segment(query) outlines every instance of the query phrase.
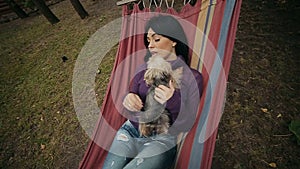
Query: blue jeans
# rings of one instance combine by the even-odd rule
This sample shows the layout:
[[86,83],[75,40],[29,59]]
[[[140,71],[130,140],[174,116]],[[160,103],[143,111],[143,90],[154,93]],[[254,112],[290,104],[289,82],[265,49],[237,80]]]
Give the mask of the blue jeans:
[[126,121],[123,125],[118,131],[114,139],[109,152],[104,163],[103,169],[164,169],[168,169],[173,165],[175,161],[177,148],[176,147],[176,137],[166,134],[162,134],[149,137],[148,138],[140,137],[139,131],[132,125],[130,121]]

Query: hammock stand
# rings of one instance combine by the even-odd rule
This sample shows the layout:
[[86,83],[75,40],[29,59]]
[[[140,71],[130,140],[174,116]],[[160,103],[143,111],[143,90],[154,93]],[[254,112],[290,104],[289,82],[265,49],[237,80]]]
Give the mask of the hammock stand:
[[[193,6],[188,2],[184,1],[185,4],[179,13],[173,9],[173,3],[164,11],[160,8],[162,0],[150,0],[150,4],[155,5],[155,13],[151,12],[150,6],[143,9],[139,9],[139,5],[145,1],[133,0],[123,0],[116,4],[122,5],[122,28],[118,50],[111,77],[115,74],[120,74],[117,78],[121,83],[129,82],[138,65],[143,64],[143,53],[135,53],[144,49],[143,40],[143,30],[146,22],[150,17],[158,13],[169,14],[177,18],[183,25],[190,24],[194,26],[183,26],[189,42],[189,46],[192,46],[191,67],[202,73],[204,82],[204,88],[195,124],[189,132],[180,135],[177,159],[173,168],[180,169],[207,169],[211,168],[218,126],[224,107],[227,80],[232,56],[233,48],[237,26],[242,0],[198,0]],[[97,144],[100,140],[109,147],[115,133],[107,133],[108,129],[104,124],[105,120],[116,132],[126,119],[120,114],[117,108],[122,101],[121,96],[115,98],[116,93],[122,93],[122,89],[117,89],[113,83],[113,78],[111,78],[109,83],[104,101],[101,108],[101,114],[96,126],[93,137],[88,146],[84,156],[79,166],[80,169],[101,169],[106,156],[107,151]],[[127,3],[133,3],[132,9],[129,9]]]

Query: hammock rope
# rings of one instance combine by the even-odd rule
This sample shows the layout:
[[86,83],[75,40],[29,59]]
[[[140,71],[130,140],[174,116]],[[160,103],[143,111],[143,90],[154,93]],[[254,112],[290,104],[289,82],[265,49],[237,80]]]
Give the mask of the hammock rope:
[[185,2],[188,0],[185,0],[184,1],[184,5],[188,4],[187,3],[190,4],[191,0],[189,0],[187,1],[189,2]]
[[169,0],[165,0],[165,1],[167,8],[173,8],[174,4],[174,0],[172,0],[171,5],[170,7],[168,1]]

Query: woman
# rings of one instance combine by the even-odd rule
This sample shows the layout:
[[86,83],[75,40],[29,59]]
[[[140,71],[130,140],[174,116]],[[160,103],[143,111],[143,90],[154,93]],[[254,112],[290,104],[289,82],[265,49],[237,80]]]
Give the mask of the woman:
[[[182,69],[181,89],[175,89],[170,80],[169,86],[158,85],[155,89],[155,94],[154,99],[158,102],[166,105],[166,109],[170,112],[170,127],[167,134],[155,134],[150,137],[142,137],[138,128],[138,121],[133,118],[126,121],[117,133],[105,161],[103,168],[108,169],[119,169],[123,168],[130,169],[136,168],[145,169],[164,169],[169,168],[174,164],[177,148],[176,149],[177,135],[181,132],[188,132],[192,126],[195,119],[202,90],[202,75],[197,71],[189,67],[189,49],[187,45],[187,40],[185,34],[181,25],[174,17],[165,15],[160,15],[150,19],[145,27],[144,44],[147,49],[146,62],[151,56],[161,57],[170,63],[173,70]],[[128,94],[124,98],[123,105],[129,112],[140,112],[143,108],[149,86],[145,83],[144,76],[147,66],[145,62],[138,71],[131,83]]]

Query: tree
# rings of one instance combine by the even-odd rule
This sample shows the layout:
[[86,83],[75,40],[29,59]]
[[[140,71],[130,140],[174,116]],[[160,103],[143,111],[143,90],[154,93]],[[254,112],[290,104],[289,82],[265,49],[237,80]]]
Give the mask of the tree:
[[28,17],[28,13],[27,15],[22,8],[13,0],[5,0],[5,1],[9,6],[18,16],[18,17],[23,18],[24,18]]
[[41,12],[51,24],[54,24],[59,22],[60,21],[52,12],[46,4],[44,0],[32,0],[32,1],[35,5]]
[[83,19],[87,17],[88,15],[88,14],[82,5],[79,0],[70,0],[71,3],[76,11],[79,15],[81,19]]

